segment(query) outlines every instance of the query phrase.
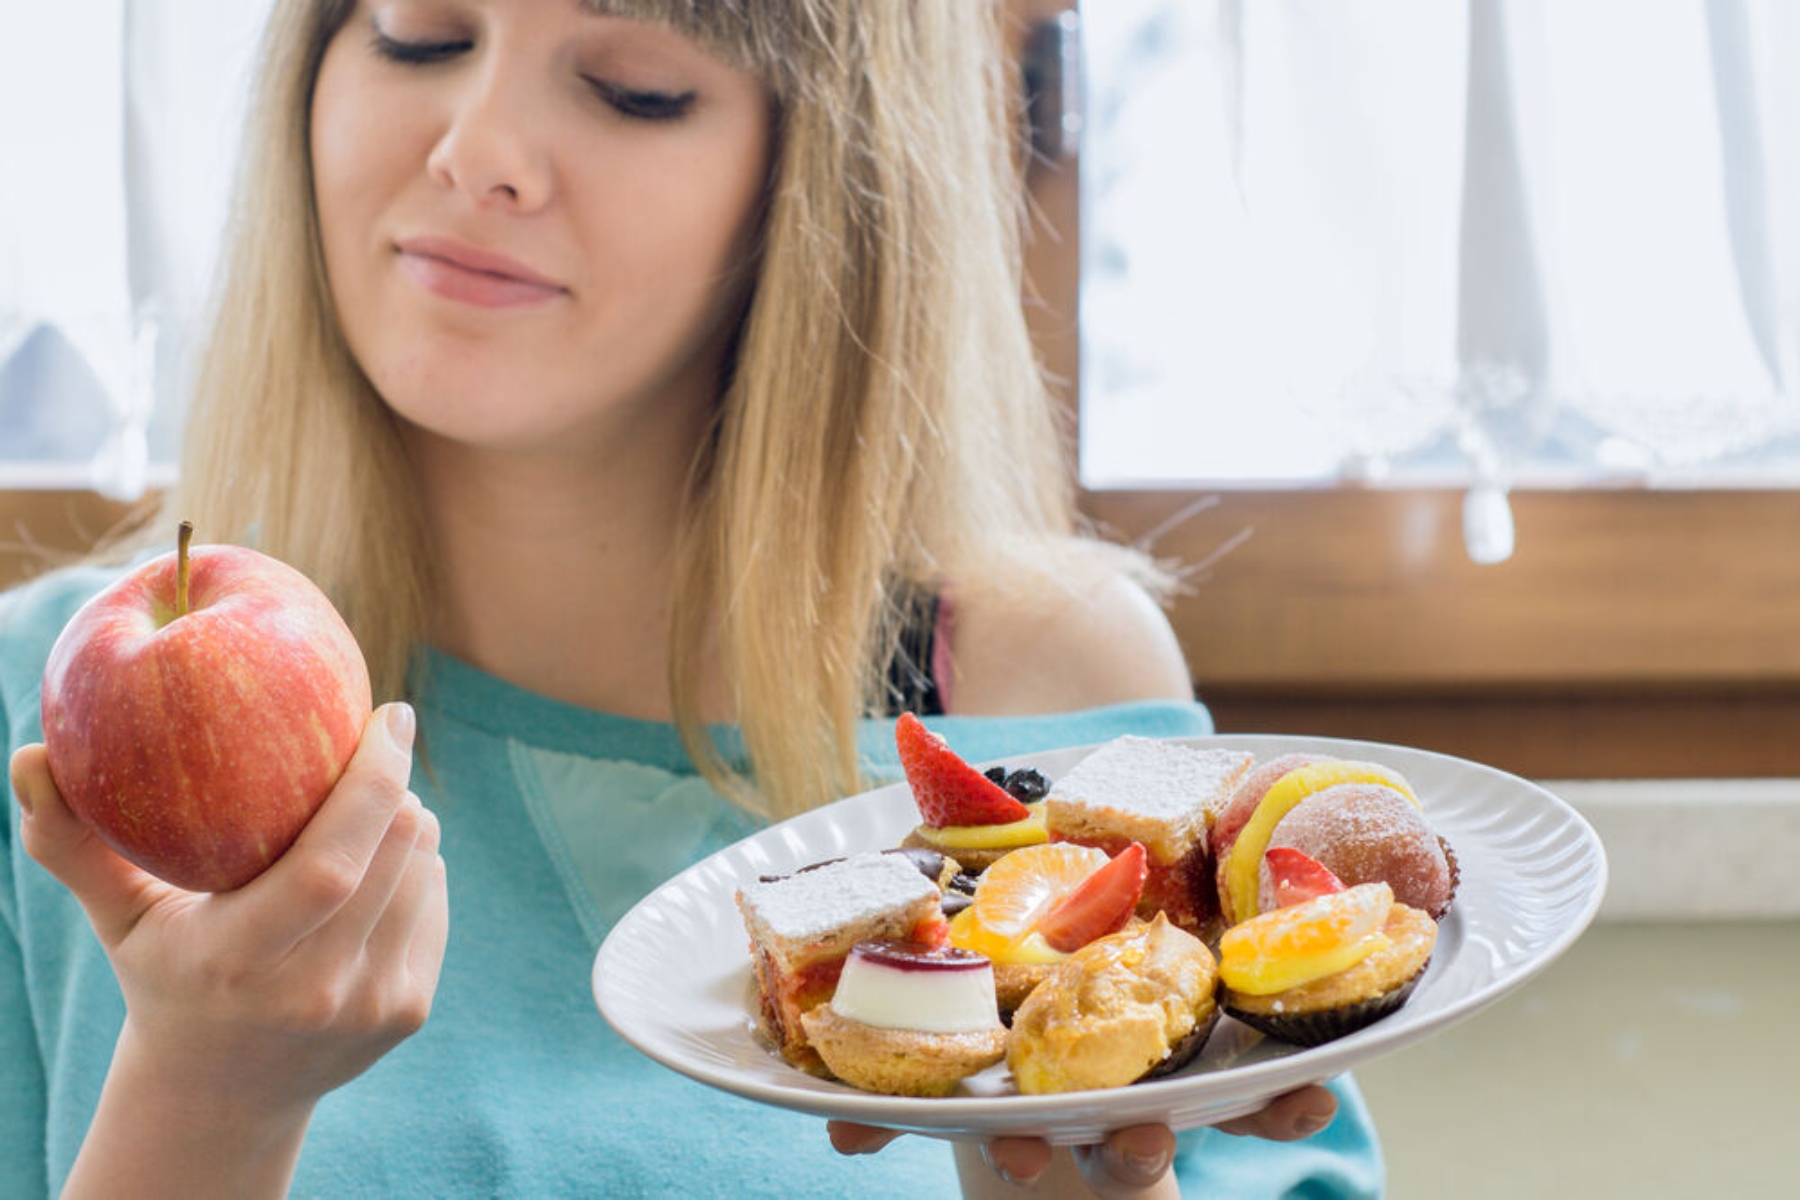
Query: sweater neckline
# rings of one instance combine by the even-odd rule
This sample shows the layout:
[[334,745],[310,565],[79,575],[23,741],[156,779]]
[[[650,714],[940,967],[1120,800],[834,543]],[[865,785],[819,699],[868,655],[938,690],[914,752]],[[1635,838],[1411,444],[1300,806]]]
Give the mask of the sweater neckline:
[[[427,647],[415,664],[411,691],[421,708],[489,734],[545,749],[607,757],[625,758],[673,771],[692,773],[696,768],[673,722],[627,716],[563,702],[520,687],[436,648]],[[741,745],[735,726],[709,726],[714,740],[729,761],[737,761]]]

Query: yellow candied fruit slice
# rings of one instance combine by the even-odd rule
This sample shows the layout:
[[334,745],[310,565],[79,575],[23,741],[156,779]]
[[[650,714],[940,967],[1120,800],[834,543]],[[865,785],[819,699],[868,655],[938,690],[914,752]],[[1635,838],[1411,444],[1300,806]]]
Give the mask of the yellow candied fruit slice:
[[947,851],[1008,849],[1043,844],[1049,840],[1041,805],[1033,804],[1031,814],[1014,822],[986,825],[933,827],[926,825],[919,825],[915,831],[917,837],[934,848]]
[[1034,931],[1017,940],[993,932],[980,924],[972,908],[965,908],[950,919],[948,940],[952,946],[984,955],[997,965],[1028,965],[1053,964],[1062,961],[1067,955],[1052,948],[1042,936]]
[[951,944],[981,953],[998,963],[1056,962],[1066,957],[1050,948],[1035,928],[1045,914],[1110,859],[1104,850],[1072,843],[1049,843],[1014,849],[983,872],[970,904],[951,921]]
[[1239,922],[1255,917],[1259,912],[1260,866],[1276,824],[1304,799],[1326,788],[1347,783],[1368,783],[1390,787],[1418,805],[1416,794],[1402,776],[1376,764],[1356,761],[1328,761],[1301,766],[1281,777],[1265,794],[1238,835],[1224,863],[1227,890],[1232,906],[1232,916]]
[[1252,995],[1270,995],[1337,974],[1393,943],[1382,930],[1394,902],[1391,888],[1386,883],[1372,883],[1316,898],[1308,902],[1270,911],[1227,930],[1220,940],[1220,979],[1229,989]]

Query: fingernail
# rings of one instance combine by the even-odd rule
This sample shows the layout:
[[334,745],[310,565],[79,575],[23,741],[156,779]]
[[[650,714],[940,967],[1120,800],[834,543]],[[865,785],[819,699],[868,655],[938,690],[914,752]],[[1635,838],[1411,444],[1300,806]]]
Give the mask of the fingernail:
[[29,793],[29,787],[14,789],[23,818],[28,819],[32,817],[35,803]]
[[1169,1166],[1169,1156],[1159,1152],[1147,1155],[1143,1154],[1126,1153],[1121,1156],[1121,1162],[1131,1175],[1149,1182],[1160,1179]]
[[1310,1112],[1303,1114],[1295,1120],[1295,1128],[1297,1135],[1302,1138],[1311,1136],[1324,1130],[1332,1121],[1334,1113],[1325,1113]]
[[388,705],[385,718],[389,735],[394,745],[401,750],[410,751],[414,741],[416,726],[416,715],[411,705],[405,702],[396,702]]

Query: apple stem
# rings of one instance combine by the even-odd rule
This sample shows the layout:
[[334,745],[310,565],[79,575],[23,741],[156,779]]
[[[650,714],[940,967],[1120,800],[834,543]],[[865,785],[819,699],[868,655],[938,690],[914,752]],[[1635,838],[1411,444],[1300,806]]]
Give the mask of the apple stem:
[[178,526],[177,555],[176,595],[175,605],[177,618],[185,616],[189,609],[190,545],[194,529],[193,522],[183,519]]

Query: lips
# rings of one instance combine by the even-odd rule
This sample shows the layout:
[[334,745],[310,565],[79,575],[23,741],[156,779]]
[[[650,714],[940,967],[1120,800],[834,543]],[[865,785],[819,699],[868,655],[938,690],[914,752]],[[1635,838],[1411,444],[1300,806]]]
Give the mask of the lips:
[[435,237],[408,238],[395,243],[401,269],[424,289],[445,299],[482,308],[508,308],[548,303],[566,294],[566,288],[515,259],[453,240]]

